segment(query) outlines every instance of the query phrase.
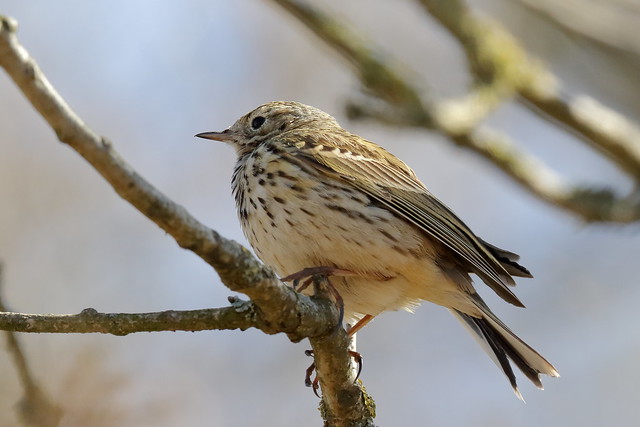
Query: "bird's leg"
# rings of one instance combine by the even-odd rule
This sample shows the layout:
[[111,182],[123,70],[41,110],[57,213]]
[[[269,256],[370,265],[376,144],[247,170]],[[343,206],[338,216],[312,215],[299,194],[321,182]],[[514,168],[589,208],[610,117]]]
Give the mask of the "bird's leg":
[[374,316],[368,314],[364,316],[356,323],[356,324],[350,327],[347,331],[347,333],[350,337],[354,335],[361,329],[365,326],[372,320],[373,320]]
[[[337,323],[335,329],[341,327],[344,317],[344,301],[342,297],[338,291],[335,287],[331,282],[328,277],[325,277],[325,282],[330,293],[333,297],[336,305],[337,305],[339,312],[339,318]],[[316,286],[322,286],[322,281],[317,279]]]
[[350,271],[329,266],[320,266],[314,267],[305,268],[295,273],[289,275],[280,279],[284,282],[288,282],[293,281],[294,290],[301,291],[297,287],[301,279],[307,279],[302,283],[305,288],[311,283],[308,279],[311,279],[315,276],[329,277],[330,276],[355,276],[356,274]]
[[[320,398],[321,397],[318,392],[319,386],[319,380],[316,374],[312,381],[311,377],[316,370],[316,366],[314,361],[306,370],[305,373],[305,386],[311,387],[315,395]],[[356,351],[348,350],[349,355],[354,359],[358,366],[357,374],[354,381],[357,381],[361,373],[363,364],[362,356]],[[313,356],[314,353],[313,350],[306,350],[305,355],[309,356]]]
[[[355,350],[355,346],[356,332],[362,328],[372,320],[375,317],[371,315],[366,315],[354,325],[349,327],[347,331],[348,336],[351,342],[350,343],[348,353],[357,365],[357,372],[354,381],[357,381],[362,371],[363,365],[363,359],[360,353]],[[318,392],[319,386],[319,380],[316,374],[312,380],[312,376],[316,370],[316,366],[314,361],[305,371],[305,386],[311,387],[315,395],[320,398],[321,397]],[[315,356],[313,350],[306,350],[304,354],[311,357]]]
[[[325,282],[330,293],[339,309],[339,321],[336,327],[341,327],[344,316],[344,301],[340,294],[330,281],[328,276],[343,276],[341,277],[355,276],[356,274],[351,271],[327,266],[320,266],[307,268],[280,279],[284,282],[292,281],[294,290],[301,292],[305,289],[312,283],[316,286],[320,286]],[[305,371],[305,385],[312,388],[315,395],[320,397],[318,392],[319,386],[319,380],[317,374],[312,380],[312,376],[316,370],[316,366],[313,362]],[[347,331],[349,337],[353,339],[356,332],[366,325],[374,317],[370,315],[366,315]],[[357,364],[358,368],[355,380],[358,379],[362,370],[363,360],[361,354],[354,350],[348,350],[349,354]],[[304,355],[313,356],[313,350],[306,350]]]
[[361,373],[363,365],[363,359],[361,354],[355,350],[355,334],[372,320],[373,320],[374,316],[368,314],[363,317],[354,325],[349,327],[347,331],[347,334],[352,341],[352,348],[348,352],[353,359],[356,363],[358,367],[357,373],[355,379],[356,380],[358,379]]

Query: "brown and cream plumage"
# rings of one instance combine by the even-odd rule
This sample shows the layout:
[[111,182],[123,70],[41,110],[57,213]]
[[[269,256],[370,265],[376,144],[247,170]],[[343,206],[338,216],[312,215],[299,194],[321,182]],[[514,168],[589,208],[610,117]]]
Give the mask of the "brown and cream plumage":
[[332,267],[352,273],[330,279],[343,300],[346,321],[353,322],[376,316],[384,311],[402,309],[413,310],[423,299],[446,307],[475,335],[488,353],[508,377],[517,395],[521,397],[508,359],[512,360],[535,385],[542,388],[538,374],[558,376],[554,367],[513,333],[494,315],[476,292],[469,274],[474,273],[508,303],[524,307],[509,287],[515,284],[512,276],[531,277],[529,271],[517,263],[519,256],[489,244],[478,237],[448,208],[428,191],[409,166],[379,146],[341,128],[333,117],[315,108],[294,102],[270,102],[248,113],[225,131],[203,133],[196,136],[227,142],[236,149],[238,160],[232,177],[232,186],[243,231],[260,259],[283,277],[310,267]]

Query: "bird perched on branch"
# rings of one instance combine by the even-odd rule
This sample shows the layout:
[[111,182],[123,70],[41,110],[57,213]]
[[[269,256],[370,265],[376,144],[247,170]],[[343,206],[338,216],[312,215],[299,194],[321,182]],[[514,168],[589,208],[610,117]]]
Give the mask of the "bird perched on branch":
[[556,369],[543,357],[518,337],[494,315],[475,290],[470,275],[475,274],[504,300],[519,307],[524,307],[509,287],[515,285],[513,277],[532,277],[528,270],[518,263],[518,255],[489,244],[477,236],[447,207],[429,192],[410,167],[381,147],[343,129],[332,116],[313,107],[294,102],[269,102],[246,114],[225,131],[199,133],[198,137],[226,142],[236,149],[237,161],[232,179],[232,186],[243,231],[259,258],[286,280],[317,274],[326,275],[342,302],[345,321],[355,325],[349,331],[352,335],[374,317],[385,311],[403,309],[411,311],[424,300],[446,307],[473,333],[486,351],[507,376],[516,394],[522,399],[509,359],[538,387],[543,388],[538,374],[558,376]]

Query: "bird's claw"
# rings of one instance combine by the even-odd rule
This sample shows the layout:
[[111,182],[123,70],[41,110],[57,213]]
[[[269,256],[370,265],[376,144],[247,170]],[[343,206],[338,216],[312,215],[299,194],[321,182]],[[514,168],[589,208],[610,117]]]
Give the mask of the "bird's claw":
[[355,274],[350,271],[328,266],[319,266],[306,268],[297,272],[281,278],[282,282],[292,282],[293,289],[297,292],[301,292],[307,288],[310,284],[319,279],[325,279],[329,292],[332,295],[339,310],[339,321],[337,322],[336,329],[342,325],[344,317],[344,301],[340,294],[330,281],[329,276],[351,276]]
[[[317,374],[312,380],[312,376],[316,370],[316,365],[314,361],[306,370],[305,373],[305,387],[311,387],[315,395],[319,398],[322,396],[318,393],[319,387],[319,380]],[[348,353],[354,360],[357,363],[358,367],[357,373],[354,382],[358,380],[362,371],[363,363],[363,359],[360,353],[355,351],[349,350]],[[314,350],[305,350],[305,355],[312,357],[314,354]]]

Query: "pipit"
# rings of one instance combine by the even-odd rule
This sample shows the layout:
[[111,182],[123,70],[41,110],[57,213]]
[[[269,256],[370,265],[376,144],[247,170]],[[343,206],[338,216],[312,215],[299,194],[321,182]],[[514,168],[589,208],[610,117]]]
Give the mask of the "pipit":
[[403,309],[411,311],[424,300],[446,307],[474,334],[484,349],[506,375],[517,396],[522,400],[509,359],[541,390],[540,374],[558,377],[556,369],[542,356],[518,337],[494,315],[475,290],[469,273],[475,274],[504,300],[519,307],[525,307],[510,289],[515,283],[512,276],[532,277],[528,270],[517,263],[519,256],[490,244],[478,237],[446,206],[429,192],[410,167],[381,147],[343,129],[332,116],[315,108],[294,102],[269,102],[246,114],[225,131],[199,133],[198,137],[226,142],[236,149],[237,161],[232,178],[232,188],[244,234],[260,259],[282,278],[289,280],[312,274],[331,276],[331,284],[342,300],[345,320],[352,325],[351,334],[383,311]]

